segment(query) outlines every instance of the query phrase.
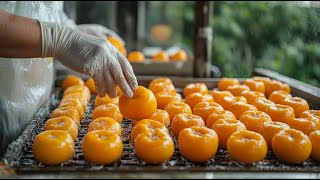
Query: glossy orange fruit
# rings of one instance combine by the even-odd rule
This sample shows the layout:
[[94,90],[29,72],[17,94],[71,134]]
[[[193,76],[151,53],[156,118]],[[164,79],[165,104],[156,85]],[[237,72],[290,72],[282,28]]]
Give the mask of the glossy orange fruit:
[[268,110],[268,108],[269,110],[271,106],[275,106],[275,103],[263,97],[260,97],[256,98],[254,102],[251,104],[253,105],[260,111],[267,112]]
[[219,146],[224,149],[226,149],[228,140],[233,133],[238,131],[245,130],[247,130],[246,129],[245,125],[241,122],[237,120],[233,119],[219,119],[210,127],[218,134],[219,140]]
[[173,156],[174,150],[174,144],[172,139],[169,135],[169,134],[160,129],[156,129],[153,131],[140,133],[135,139],[134,142],[135,153],[139,158],[147,163],[152,164],[161,164],[167,161]]
[[165,51],[159,51],[159,52],[153,55],[152,60],[152,61],[159,62],[168,62],[169,60],[169,56],[167,52]]
[[63,107],[72,106],[78,111],[80,119],[82,119],[84,116],[84,110],[81,103],[79,99],[65,99],[61,101],[59,107]]
[[184,87],[183,91],[184,97],[187,97],[189,94],[197,92],[203,94],[208,94],[208,90],[207,86],[203,83],[196,83],[194,84],[189,84]]
[[180,132],[185,128],[191,127],[194,126],[204,127],[205,125],[205,124],[202,118],[198,116],[191,114],[183,113],[181,114],[177,114],[172,120],[171,125],[171,129],[175,137],[178,138]]
[[182,102],[182,98],[180,94],[178,93],[170,93],[163,91],[164,92],[159,92],[155,94],[156,99],[157,101],[157,105],[158,109],[164,109],[167,104],[171,102]]
[[166,126],[159,122],[151,119],[145,119],[138,121],[136,125],[132,128],[131,133],[131,139],[133,143],[134,141],[138,135],[144,132],[152,132],[156,129],[160,129],[168,134],[170,133],[166,127]]
[[317,123],[306,118],[294,118],[289,121],[288,122],[287,124],[292,128],[300,131],[307,135],[308,135],[314,131],[319,130],[320,128],[320,124],[317,124]]
[[181,155],[185,158],[193,162],[198,162],[202,163],[207,161],[214,157],[217,151],[219,142],[218,136],[216,132],[211,129],[204,127],[193,126],[193,127],[183,129],[180,133],[178,140],[178,147]]
[[96,130],[94,131],[88,132],[84,137],[82,144],[82,150],[86,161],[96,164],[100,165],[104,165],[111,164],[117,161],[121,158],[123,151],[123,146],[122,141],[119,135],[116,133],[110,131],[104,130]]
[[306,111],[301,114],[301,118],[311,118],[311,117],[315,118],[320,119],[320,110],[308,110]]
[[194,106],[193,110],[193,114],[199,116],[206,122],[209,115],[216,112],[224,110],[222,109],[224,108],[220,105],[214,102],[201,102]]
[[277,158],[281,161],[287,162],[288,163],[297,164],[307,160],[309,157],[311,153],[312,149],[312,144],[308,136],[303,133],[303,132],[293,129],[287,129],[279,131],[277,134],[276,133],[272,139],[272,148],[273,152]]
[[89,124],[88,131],[89,132],[97,130],[107,130],[115,133],[119,135],[120,137],[122,134],[122,128],[119,122],[118,123],[115,119],[108,117],[101,117],[96,119]]
[[271,118],[273,121],[277,121],[282,122],[288,124],[288,122],[292,120],[295,116],[293,108],[289,106],[285,105],[275,104],[275,105],[270,107],[267,111],[267,113]]
[[269,77],[256,76],[252,76],[254,77],[250,78],[256,81],[263,82],[265,85],[265,89],[267,85],[271,80]]
[[173,84],[172,80],[168,78],[164,77],[160,77],[153,79],[149,84],[148,88],[150,89],[151,85],[152,87],[153,85],[161,82],[162,83],[169,84],[167,85]]
[[275,134],[280,131],[286,129],[290,129],[290,126],[286,124],[281,122],[271,121],[265,121],[261,126],[259,130],[259,132],[265,139],[267,143],[269,149],[272,149],[272,139]]
[[192,93],[188,95],[185,99],[185,103],[189,105],[193,110],[194,106],[198,104],[198,103],[205,102],[214,102],[214,101],[211,95],[207,94],[203,95],[205,94],[197,93]]
[[153,115],[148,118],[149,119],[151,119],[157,121],[161,123],[167,127],[169,126],[170,122],[170,118],[169,114],[165,111],[160,109],[157,109]]
[[245,97],[241,96],[234,96],[233,101],[234,102],[239,102],[248,103]]
[[95,101],[95,108],[102,105],[106,105],[110,103],[113,104],[117,105],[118,107],[119,103],[119,98],[118,96],[114,98],[110,98],[107,94],[105,96],[101,98],[102,97],[96,96]]
[[231,106],[235,103],[237,102],[241,102],[247,104],[247,102],[246,98],[245,98],[242,96],[236,96],[230,97],[228,96],[224,98],[220,105],[223,106],[224,109],[227,110],[231,110]]
[[89,89],[91,93],[96,94],[97,92],[96,93],[96,88],[93,78],[92,79],[91,77],[87,79],[85,83],[85,84]]
[[108,36],[107,39],[112,45],[118,49],[119,49],[123,46],[125,45],[117,38],[113,36]]
[[60,117],[52,118],[47,120],[45,124],[44,130],[63,130],[70,134],[73,139],[76,140],[78,133],[78,126],[76,122],[70,118],[66,116],[62,116]]
[[260,81],[256,81],[252,79],[247,79],[245,80],[244,80],[242,84],[247,86],[249,87],[251,91],[255,91],[260,92],[264,94],[265,92],[265,87],[264,83]]
[[84,85],[73,85],[75,86],[71,86],[67,88],[64,92],[64,96],[70,94],[78,92],[80,93],[86,98],[87,102],[89,102],[91,98],[91,93],[88,87]]
[[222,91],[212,90],[214,91],[210,91],[209,94],[213,97],[214,101],[215,102],[221,105],[222,105],[225,100],[223,100],[227,97],[235,97],[228,91]]
[[178,51],[174,54],[171,56],[170,55],[170,60],[173,61],[187,61],[188,57],[186,52],[184,50],[180,50]]
[[247,86],[245,85],[231,85],[233,86],[228,86],[226,90],[230,92],[235,96],[241,96],[242,91],[249,90],[251,89]]
[[303,112],[309,110],[309,106],[308,102],[304,99],[299,97],[288,97],[284,99],[283,104],[286,105],[287,105],[293,108],[295,113],[295,117],[300,117]]
[[227,149],[231,159],[246,164],[250,164],[255,163],[261,161],[266,157],[268,148],[267,149],[267,144],[263,136],[258,133],[251,131],[245,130],[241,130],[243,131],[238,131],[232,134],[228,140],[227,145]]
[[225,110],[219,110],[221,111],[214,112],[209,115],[206,121],[206,126],[210,128],[211,128],[214,123],[218,120],[220,119],[231,120],[237,120],[233,113],[229,111]]
[[67,95],[64,95],[61,101],[61,102],[68,99],[76,99],[80,100],[81,104],[84,110],[85,108],[86,110],[87,103],[88,105],[87,98],[84,96],[82,95],[84,94],[77,92],[73,93]]
[[278,90],[282,90],[289,93],[291,92],[290,86],[289,86],[286,84],[276,80],[272,80],[269,82],[268,83],[266,87],[266,91],[265,93],[266,97],[270,97],[268,96],[274,91]]
[[93,110],[92,115],[92,119],[93,121],[98,118],[103,117],[109,117],[114,119],[119,123],[121,123],[123,119],[123,117],[119,110],[118,106],[115,105],[110,103],[111,104],[103,105],[99,106]]
[[140,86],[135,90],[133,92],[133,96],[134,97],[130,98],[127,97],[122,94],[120,97],[119,102],[119,106],[121,114],[125,117],[132,120],[136,120],[138,121],[149,117],[156,111],[157,107],[157,101],[154,95],[150,90],[143,87],[144,86]]
[[311,155],[312,159],[317,160],[315,161],[320,161],[320,130],[319,130],[312,132],[309,136],[310,141],[311,139],[312,145],[312,150]]
[[68,106],[64,107],[59,107],[52,112],[50,118],[54,118],[64,116],[70,117],[73,120],[79,125],[80,123],[80,117],[78,112],[75,107],[71,106]]
[[271,121],[272,121],[271,117],[267,114],[265,112],[259,111],[246,111],[240,116],[239,120],[245,125],[248,130],[252,131],[259,132],[260,128],[264,122]]
[[237,119],[240,119],[241,116],[244,112],[249,111],[258,111],[258,109],[254,106],[250,104],[247,104],[243,102],[236,102],[232,104],[230,108],[230,111],[234,114]]
[[283,88],[282,89],[287,92],[290,93],[291,93],[291,87],[287,84],[283,83]]
[[269,100],[277,104],[283,104],[284,100],[288,97],[292,97],[291,94],[288,93],[288,92],[281,90],[278,90],[274,91],[269,95],[268,100]]
[[164,92],[162,91],[166,92],[171,93],[176,93],[175,87],[171,84],[168,84],[160,82],[149,86],[149,88],[153,93],[154,94],[158,93],[159,92]]
[[129,62],[141,62],[145,61],[145,57],[143,53],[139,51],[133,51],[129,53],[128,58]]
[[306,118],[317,123],[318,124],[320,124],[320,110],[306,110],[308,111],[304,111],[300,116],[302,118]]
[[33,142],[32,147],[32,151],[35,158],[38,161],[45,165],[58,165],[65,162],[69,160],[73,157],[74,151],[74,140],[70,134],[63,130],[48,130],[42,132],[36,136]]
[[264,93],[263,93],[256,91],[252,91],[244,90],[246,91],[242,91],[241,96],[244,96],[242,97],[246,98],[248,104],[253,104],[255,100],[259,97],[265,98],[265,97]]
[[164,109],[167,113],[168,111],[168,113],[170,117],[171,122],[172,120],[175,116],[175,115],[183,113],[192,114],[192,111],[189,105],[185,103],[181,102],[170,102],[169,105],[168,103]]
[[217,85],[219,90],[221,91],[225,91],[227,88],[227,87],[235,85],[239,85],[240,83],[238,79],[234,78],[221,78]]
[[67,75],[69,76],[65,76],[67,77],[63,80],[62,85],[63,90],[66,90],[68,87],[76,85],[84,85],[84,81],[80,78],[74,75]]

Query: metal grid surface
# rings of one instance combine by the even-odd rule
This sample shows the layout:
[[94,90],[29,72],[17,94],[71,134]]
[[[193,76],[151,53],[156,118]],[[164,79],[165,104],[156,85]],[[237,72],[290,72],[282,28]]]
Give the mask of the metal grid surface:
[[292,165],[279,162],[269,150],[267,157],[261,162],[250,165],[246,165],[233,161],[230,159],[226,150],[219,149],[214,158],[207,162],[206,163],[198,164],[193,163],[184,159],[180,154],[177,147],[177,141],[169,128],[170,132],[175,144],[175,151],[173,157],[167,162],[161,165],[150,165],[143,162],[136,156],[130,136],[132,125],[131,121],[124,119],[122,123],[123,132],[122,136],[124,151],[121,159],[116,164],[105,166],[100,166],[89,163],[85,161],[81,148],[82,139],[87,132],[88,126],[91,121],[91,115],[94,108],[94,103],[95,95],[92,95],[91,100],[86,109],[85,116],[82,120],[79,126],[79,131],[77,139],[75,143],[75,153],[72,159],[59,166],[46,166],[36,161],[32,153],[32,143],[36,135],[43,131],[44,125],[49,118],[49,114],[58,106],[62,96],[62,90],[58,88],[53,94],[47,107],[37,114],[34,119],[29,125],[19,139],[10,145],[5,156],[10,165],[17,173],[62,172],[82,172],[91,171],[126,172],[167,172],[171,171],[212,172],[263,172],[315,172],[320,173],[320,163],[310,159],[302,164],[296,165]]

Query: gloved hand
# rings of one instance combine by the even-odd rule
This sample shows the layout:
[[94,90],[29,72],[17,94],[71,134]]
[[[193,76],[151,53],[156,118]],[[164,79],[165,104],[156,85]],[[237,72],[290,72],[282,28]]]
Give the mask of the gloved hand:
[[78,72],[86,74],[90,76],[94,79],[96,86],[98,95],[102,97],[107,93],[111,98],[116,97],[116,84],[118,84],[123,93],[128,97],[134,96],[132,90],[137,88],[138,84],[131,65],[125,57],[105,39],[100,38],[83,33],[77,30],[66,27],[64,27],[54,23],[43,22],[39,21],[41,27],[42,39],[42,57],[55,57],[64,65]]
[[121,41],[123,45],[124,44],[125,44],[124,40],[119,36],[118,35],[118,34],[111,30],[101,25],[97,24],[79,24],[81,25],[77,25],[76,28],[77,29],[81,31],[90,35],[93,35],[102,38],[106,38],[107,36],[111,36],[115,37]]

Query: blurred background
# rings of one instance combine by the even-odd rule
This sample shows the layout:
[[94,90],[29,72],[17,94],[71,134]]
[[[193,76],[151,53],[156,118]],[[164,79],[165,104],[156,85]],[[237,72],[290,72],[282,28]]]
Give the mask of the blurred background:
[[[278,1],[270,2],[243,2],[217,1],[213,3],[212,23],[212,53],[211,64],[220,69],[212,76],[239,77],[247,78],[252,75],[253,67],[267,68],[315,86],[320,87],[320,15],[319,2],[304,1],[296,2],[291,1],[283,2]],[[191,1],[102,1],[65,1],[64,9],[68,16],[78,24],[94,23],[101,24],[118,33],[125,40],[127,52],[136,50],[141,51],[147,47],[161,47],[165,49],[176,46],[185,49],[189,54],[193,54],[193,39],[195,20],[195,2]]]

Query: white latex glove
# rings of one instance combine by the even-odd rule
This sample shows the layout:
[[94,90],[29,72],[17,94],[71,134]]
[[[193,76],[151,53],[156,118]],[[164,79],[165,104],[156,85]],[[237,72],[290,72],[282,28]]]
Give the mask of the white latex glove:
[[94,79],[96,86],[98,95],[102,97],[107,93],[111,98],[116,97],[116,84],[118,84],[120,88],[127,97],[132,97],[133,93],[132,90],[136,89],[138,85],[136,78],[133,71],[132,67],[124,55],[123,55],[105,39],[100,38],[83,33],[77,30],[66,27],[64,27],[54,23],[42,22],[39,21],[41,27],[42,39],[42,57],[55,57],[64,65],[78,72],[86,74],[90,76]]
[[107,36],[111,36],[115,37],[121,41],[123,45],[124,44],[125,44],[124,40],[119,36],[118,35],[118,34],[111,30],[101,25],[97,24],[79,24],[81,25],[77,25],[76,29],[80,30],[81,31],[90,35],[93,35],[102,38],[106,38]]

